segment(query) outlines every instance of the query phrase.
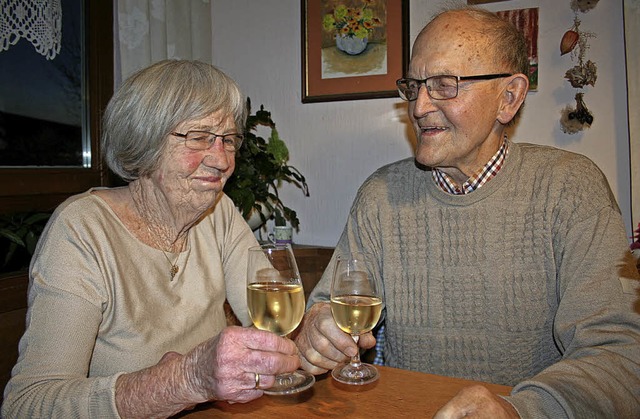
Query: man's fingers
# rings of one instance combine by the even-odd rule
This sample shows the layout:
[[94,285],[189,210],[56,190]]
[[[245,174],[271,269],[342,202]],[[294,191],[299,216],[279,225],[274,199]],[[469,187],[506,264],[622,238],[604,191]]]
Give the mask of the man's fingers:
[[358,346],[362,348],[367,349],[374,347],[376,343],[376,340],[372,332],[368,332],[368,333],[361,335],[358,342]]

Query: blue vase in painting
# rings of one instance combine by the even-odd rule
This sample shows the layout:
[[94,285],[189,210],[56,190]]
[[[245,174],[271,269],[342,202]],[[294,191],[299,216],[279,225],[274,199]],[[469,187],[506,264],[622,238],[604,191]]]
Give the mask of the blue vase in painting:
[[361,53],[366,49],[368,41],[368,37],[361,38],[354,36],[340,34],[336,34],[336,45],[338,49],[350,55],[357,55]]

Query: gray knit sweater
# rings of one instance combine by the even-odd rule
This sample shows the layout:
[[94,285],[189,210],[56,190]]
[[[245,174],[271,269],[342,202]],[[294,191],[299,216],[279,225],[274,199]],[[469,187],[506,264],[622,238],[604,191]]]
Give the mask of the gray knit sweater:
[[[434,183],[429,170],[418,168],[411,158],[378,169],[360,188],[336,251],[357,247],[374,254],[378,262],[376,270],[385,283],[385,364],[389,366],[516,386],[508,399],[524,417],[640,417],[640,317],[632,306],[638,302],[636,271],[630,263],[622,266],[623,257],[631,261],[620,212],[602,172],[586,157],[549,147],[512,143],[505,164],[495,178],[469,195],[444,194]],[[310,303],[328,299],[333,259],[312,295]]]

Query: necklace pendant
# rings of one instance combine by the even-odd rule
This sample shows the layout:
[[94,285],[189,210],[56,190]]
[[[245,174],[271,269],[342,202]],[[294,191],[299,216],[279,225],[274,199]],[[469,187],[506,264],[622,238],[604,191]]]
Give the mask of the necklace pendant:
[[179,271],[179,267],[176,265],[171,265],[170,272],[171,277],[171,281],[173,280],[175,276],[178,272]]

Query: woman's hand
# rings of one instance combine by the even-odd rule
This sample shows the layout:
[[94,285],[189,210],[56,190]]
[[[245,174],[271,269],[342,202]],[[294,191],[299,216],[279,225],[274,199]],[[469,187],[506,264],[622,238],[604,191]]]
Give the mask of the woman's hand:
[[[166,353],[157,364],[144,370],[120,376],[116,382],[116,406],[121,417],[168,417],[202,402],[213,400],[225,400],[231,402],[247,402],[262,396],[263,390],[273,385],[277,374],[295,371],[300,365],[296,345],[290,340],[278,336],[272,333],[251,328],[233,326],[225,329],[218,335],[211,339],[202,343],[185,355],[172,352]],[[256,374],[260,374],[260,386],[256,389]]]
[[338,364],[345,361],[356,354],[359,346],[366,349],[375,346],[375,339],[370,332],[360,336],[357,346],[353,338],[338,327],[333,319],[329,303],[315,303],[305,315],[299,332],[294,341],[299,348],[302,368],[313,374],[320,374],[332,369]]
[[[275,375],[296,370],[300,365],[296,346],[292,341],[278,336],[272,333],[252,328],[229,327],[214,338],[198,346],[186,356],[185,363],[189,385],[206,400],[226,400],[232,402],[247,402],[262,395],[262,390],[271,387],[275,381]],[[256,390],[256,374],[260,374],[260,387]]]

